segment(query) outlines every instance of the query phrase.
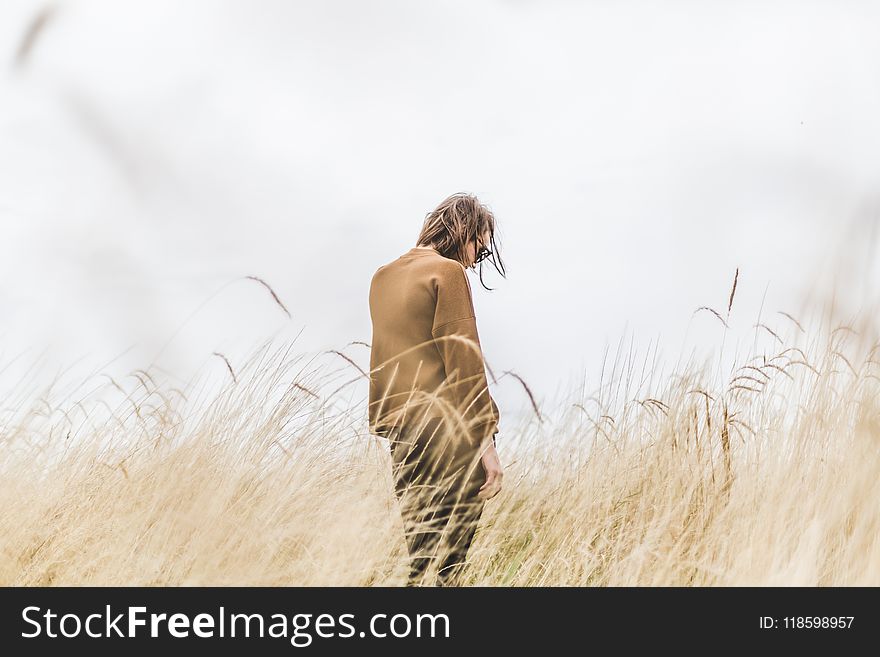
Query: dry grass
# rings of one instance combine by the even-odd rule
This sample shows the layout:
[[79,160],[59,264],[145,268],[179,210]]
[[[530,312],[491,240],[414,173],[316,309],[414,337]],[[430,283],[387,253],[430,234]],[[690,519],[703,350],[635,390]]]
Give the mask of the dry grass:
[[[474,544],[466,584],[488,585],[880,585],[880,396],[880,351],[874,322],[808,331],[788,314],[795,342],[751,355],[721,380],[717,367],[692,363],[649,387],[657,372],[636,372],[631,355],[617,356],[592,395],[582,390],[542,412],[522,379],[534,412],[515,426],[503,419],[498,449],[506,466],[505,490],[488,504]],[[401,523],[391,488],[387,443],[366,433],[365,402],[328,395],[337,376],[349,377],[357,363],[333,349],[310,360],[266,344],[243,364],[219,354],[200,381],[182,390],[163,384],[158,373],[139,370],[119,381],[99,375],[92,393],[53,401],[48,393],[6,406],[0,431],[3,479],[0,528],[0,585],[401,585],[406,569]],[[224,387],[210,392],[209,379]]]

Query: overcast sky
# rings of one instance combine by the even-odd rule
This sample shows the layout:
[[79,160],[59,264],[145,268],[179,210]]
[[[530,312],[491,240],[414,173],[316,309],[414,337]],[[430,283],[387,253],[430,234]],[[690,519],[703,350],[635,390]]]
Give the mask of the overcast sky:
[[[804,314],[803,298],[840,277],[854,307],[876,297],[878,270],[872,263],[880,184],[880,53],[876,31],[880,4],[867,2],[771,2],[355,1],[119,2],[100,0],[60,3],[19,66],[13,64],[24,34],[44,2],[4,0],[0,10],[0,328],[2,365],[23,352],[22,363],[48,349],[55,362],[101,364],[125,352],[111,367],[124,373],[153,361],[183,379],[202,366],[227,374],[210,353],[223,350],[234,364],[267,336],[297,341],[303,351],[342,349],[366,369],[370,354],[350,340],[370,340],[368,284],[375,269],[413,246],[425,214],[451,192],[472,191],[495,211],[507,279],[484,267],[489,293],[471,273],[482,346],[493,371],[514,370],[544,400],[586,372],[587,386],[596,381],[606,346],[632,341],[643,352],[656,342],[668,358],[719,344],[719,323],[698,306],[725,310],[735,269],[741,272],[730,324],[735,338],[750,341],[760,310],[771,327],[787,328],[778,311]],[[509,376],[493,392],[505,413],[524,402]],[[238,279],[249,274],[268,281],[293,315],[289,320],[257,282]],[[365,402],[366,384],[352,393]]]

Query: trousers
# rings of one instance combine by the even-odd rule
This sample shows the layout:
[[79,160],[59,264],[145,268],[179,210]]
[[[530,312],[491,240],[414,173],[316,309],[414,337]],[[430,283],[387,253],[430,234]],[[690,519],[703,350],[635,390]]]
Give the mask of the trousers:
[[480,461],[480,447],[451,432],[442,418],[430,418],[416,427],[397,427],[389,434],[395,495],[399,502],[409,559],[408,586],[419,586],[435,574],[437,586],[454,586],[459,584],[467,555],[485,505],[476,494],[486,478]]

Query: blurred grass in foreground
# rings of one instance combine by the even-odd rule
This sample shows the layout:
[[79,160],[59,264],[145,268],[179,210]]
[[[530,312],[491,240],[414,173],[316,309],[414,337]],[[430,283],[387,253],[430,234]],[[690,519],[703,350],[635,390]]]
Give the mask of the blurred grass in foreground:
[[[759,323],[754,330],[772,336],[774,349],[753,352],[722,376],[720,365],[691,363],[663,378],[619,353],[592,395],[580,390],[544,413],[545,421],[503,421],[497,444],[506,469],[504,490],[488,504],[471,551],[466,584],[483,585],[880,585],[880,387],[880,347],[875,316],[845,325],[806,328],[795,318],[780,312],[785,333]],[[226,380],[213,394],[194,386],[184,390],[159,382],[159,373],[137,370],[121,381],[96,373],[93,391],[113,388],[120,402],[115,408],[102,399],[89,406],[72,394],[56,402],[47,394],[1,400],[0,585],[403,585],[406,568],[402,529],[391,485],[387,442],[367,434],[365,400],[344,402],[316,391],[338,372],[291,355],[292,344],[275,350],[266,343],[238,369],[221,353]],[[723,314],[708,308],[725,327]]]

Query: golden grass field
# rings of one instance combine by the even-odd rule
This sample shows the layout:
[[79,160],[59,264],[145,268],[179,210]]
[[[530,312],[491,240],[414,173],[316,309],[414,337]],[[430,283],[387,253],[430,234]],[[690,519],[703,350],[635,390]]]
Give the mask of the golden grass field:
[[[813,327],[781,312],[772,323],[755,325],[756,341],[774,346],[742,358],[732,371],[723,371],[715,358],[688,362],[658,381],[650,364],[619,353],[593,390],[572,390],[519,422],[503,423],[497,446],[505,467],[504,490],[488,503],[470,553],[464,584],[496,586],[743,585],[880,585],[880,346],[876,316],[836,325],[821,320]],[[401,520],[392,491],[387,442],[366,432],[365,399],[347,400],[345,383],[328,396],[326,381],[342,372],[348,382],[363,376],[354,363],[368,361],[367,345],[355,342],[316,365],[290,343],[279,347],[265,343],[240,365],[216,353],[209,369],[224,373],[223,386],[212,393],[195,384],[184,390],[161,382],[157,373],[139,370],[119,380],[97,373],[76,393],[54,399],[52,391],[4,401],[0,538],[0,585],[404,585],[406,569]],[[87,390],[112,389],[119,404],[83,402]],[[707,308],[700,315],[726,333],[725,314]]]

